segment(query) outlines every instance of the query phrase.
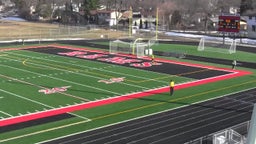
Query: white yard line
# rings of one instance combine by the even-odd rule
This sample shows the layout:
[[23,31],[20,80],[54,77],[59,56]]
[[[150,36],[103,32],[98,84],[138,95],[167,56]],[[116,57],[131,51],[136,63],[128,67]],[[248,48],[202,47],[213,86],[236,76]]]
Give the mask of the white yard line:
[[[8,79],[11,80],[26,84],[37,87],[42,89],[46,89],[48,88],[38,85],[28,82],[14,78],[0,74],[0,77],[3,77]],[[91,101],[87,99],[86,99],[76,96],[62,92],[57,92],[59,93],[63,95],[64,95],[78,99],[85,101]]]
[[87,121],[87,122],[91,121],[91,119],[78,115],[74,113],[68,113],[74,116],[78,117]]
[[45,107],[51,108],[55,108],[50,106],[37,101],[27,98],[24,96],[19,95],[8,91],[6,91],[2,89],[0,89],[0,91],[10,95],[12,95],[16,97],[18,97],[25,100],[35,103],[41,105]]
[[[55,109],[55,108],[46,104],[33,100],[17,94],[3,90],[4,89],[0,89],[0,91],[14,96],[28,101],[41,105],[48,108]],[[72,113],[68,113],[70,114],[78,117],[85,120],[90,121],[90,119],[79,115]],[[12,115],[9,116],[14,117]],[[48,110],[47,110],[45,111],[50,111]],[[1,110],[0,112],[2,112]],[[40,112],[39,110],[38,112]],[[32,114],[31,112],[30,114]]]
[[[112,71],[106,70],[102,68],[94,68],[82,65],[72,63],[68,63],[73,66],[77,66],[83,68],[87,68],[89,70],[94,70],[103,71],[115,74],[119,74],[119,75],[132,77],[141,79],[148,80],[148,78],[143,77],[134,75],[127,74],[125,73],[121,73]],[[50,61],[63,64],[67,64],[67,63],[60,61],[53,60],[42,58],[30,56],[21,54],[14,53],[10,52],[6,52],[6,53],[20,56],[27,57],[35,59],[46,60],[46,61]],[[158,82],[166,84],[166,81],[161,81],[153,79],[150,79],[152,81]],[[145,70],[138,69],[136,70],[145,72]],[[150,72],[153,73],[157,73],[155,72]],[[118,66],[116,65],[115,65],[116,67]],[[147,70],[146,72],[148,72]]]
[[[29,71],[24,69],[17,68],[5,65],[1,65],[0,63],[0,66],[5,67],[6,67],[17,70],[30,73],[44,77],[50,78],[53,79],[60,81],[65,82],[72,84],[81,86],[89,88],[94,89],[101,91],[107,92],[110,93],[117,95],[122,95],[119,93],[117,93],[110,91],[102,89],[87,85],[71,81],[58,78],[50,76],[47,76],[47,75],[34,72]],[[69,71],[69,72],[73,73],[74,72]],[[64,70],[62,71],[66,71],[68,70]]]
[[[106,90],[94,87],[95,86],[91,86],[78,83],[69,81],[62,79],[60,79],[58,78],[45,75],[42,75],[42,74],[29,71],[22,69],[15,68],[10,66],[2,65],[1,66],[9,67],[15,69],[21,70],[24,71],[38,75],[47,77],[58,80],[67,82],[82,86],[87,87],[94,89],[97,89],[98,90],[107,92],[112,93],[116,95],[121,95],[123,94],[113,92],[111,91]],[[37,64],[29,62],[30,63],[34,65],[38,65],[37,66],[49,68],[62,71],[67,72],[68,72],[79,75],[87,77],[90,77],[101,80],[103,78],[90,75],[84,74],[83,74],[76,72],[68,70],[57,68],[45,65]],[[140,85],[128,84],[123,82],[119,84],[123,84],[133,87],[140,88],[144,90],[148,90],[150,88],[139,86]],[[4,58],[6,59],[18,62],[20,62],[19,60],[9,59],[11,58]]]
[[0,111],[0,113],[4,114],[10,117],[12,117],[14,116],[10,114],[2,111]]
[[56,130],[65,128],[80,124],[82,124],[88,122],[88,120],[84,120],[84,121],[77,122],[75,123],[67,124],[60,126],[47,129],[39,131],[37,131],[35,132],[22,135],[21,135],[14,137],[9,138],[0,140],[0,144],[1,143],[17,139],[26,137],[35,135],[47,132]]
[[[31,99],[27,98],[23,96],[18,95],[4,90],[2,89],[0,89],[0,91],[1,91],[8,94],[24,99],[29,101],[43,106],[48,108],[55,109],[54,107],[47,105],[37,101],[35,101]],[[38,85],[37,85],[24,81],[12,78],[13,77],[8,77],[0,74],[1,77],[3,77],[16,81],[30,85],[35,86],[41,88],[46,88]],[[84,117],[73,113],[68,113],[70,114],[81,118],[85,120],[91,120],[89,119]],[[76,96],[70,95],[73,97],[81,99],[87,101],[88,101],[90,100],[84,99]],[[67,95],[64,93],[60,92],[59,93]],[[0,111],[0,112],[5,113],[1,111]],[[12,115],[9,116],[13,117]],[[8,115],[7,112],[6,115]],[[69,94],[68,96],[70,96]],[[38,110],[37,112],[39,112]]]

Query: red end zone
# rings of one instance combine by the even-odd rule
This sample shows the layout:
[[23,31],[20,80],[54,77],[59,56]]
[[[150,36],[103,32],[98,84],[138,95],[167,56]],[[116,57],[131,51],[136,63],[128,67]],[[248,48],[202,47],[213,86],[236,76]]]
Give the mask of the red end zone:
[[[167,86],[168,87],[164,87],[136,93],[115,97],[103,100],[89,102],[87,103],[69,106],[41,112],[29,114],[21,116],[7,118],[2,120],[0,120],[0,127],[2,126],[6,126],[23,122],[25,122],[38,119],[47,117],[75,111],[92,108],[105,105],[116,103],[129,100],[148,96],[161,93],[169,92],[169,87]],[[213,67],[202,65],[193,64],[189,63],[174,61],[162,59],[157,59],[158,61],[178,64],[191,66],[205,68],[217,70],[227,71],[232,73],[224,75],[204,79],[190,82],[189,83],[179,84],[175,86],[175,90],[183,89],[186,88],[205,84],[219,81],[232,78],[251,74],[251,72],[237,70],[233,70],[220,68]],[[65,48],[77,50],[84,50],[86,49],[83,49],[68,47],[55,46],[53,47],[64,48]],[[8,49],[11,50],[18,50],[16,49]],[[100,52],[100,51],[95,50],[95,51]],[[85,50],[92,51],[87,49]]]

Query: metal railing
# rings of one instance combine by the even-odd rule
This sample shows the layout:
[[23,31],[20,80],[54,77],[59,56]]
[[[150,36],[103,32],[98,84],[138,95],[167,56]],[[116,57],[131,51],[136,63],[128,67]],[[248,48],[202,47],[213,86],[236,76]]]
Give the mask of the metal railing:
[[245,144],[245,140],[246,142],[245,136],[248,132],[250,124],[250,121],[247,121],[245,122],[234,126],[217,132],[206,136],[202,137],[199,138],[185,143],[186,144]]

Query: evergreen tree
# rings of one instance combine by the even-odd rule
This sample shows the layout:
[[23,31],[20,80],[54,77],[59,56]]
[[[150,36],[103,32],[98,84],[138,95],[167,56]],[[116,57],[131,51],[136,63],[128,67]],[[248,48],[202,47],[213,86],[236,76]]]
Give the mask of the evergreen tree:
[[83,5],[84,15],[87,20],[89,20],[90,15],[90,11],[92,10],[96,10],[99,6],[99,0],[84,0],[83,3]]
[[253,10],[252,1],[253,0],[241,0],[240,9],[240,15],[244,15],[248,10]]
[[148,21],[146,19],[145,24],[145,29],[148,29]]
[[140,21],[139,28],[142,29],[143,28],[143,24],[141,23],[143,23],[141,18]]
[[171,18],[171,26],[176,26],[176,25],[181,23],[181,16],[180,11],[176,10],[173,12],[173,14]]

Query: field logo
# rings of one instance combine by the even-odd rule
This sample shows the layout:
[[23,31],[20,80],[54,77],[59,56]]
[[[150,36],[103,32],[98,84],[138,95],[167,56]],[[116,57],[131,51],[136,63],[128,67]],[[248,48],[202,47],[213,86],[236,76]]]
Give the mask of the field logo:
[[124,81],[125,77],[121,77],[119,78],[111,78],[108,80],[100,80],[97,82],[101,82],[107,84],[117,83],[122,82]]
[[[139,68],[145,68],[160,65],[162,65],[162,63],[154,62],[143,62],[143,60],[134,58],[130,58],[121,56],[109,57],[110,55],[100,53],[96,53],[81,51],[73,51],[71,52],[59,52],[58,54],[60,55],[74,57],[85,59],[89,59],[91,60],[96,59],[96,60],[110,63],[122,65],[127,64],[129,64],[129,66]],[[109,80],[104,80],[107,81],[111,81]],[[111,83],[113,83],[112,81]]]
[[96,59],[100,61],[108,62],[116,64],[122,64],[120,65],[124,64],[128,64],[136,62],[141,62],[141,60],[135,59],[129,59],[125,57],[121,57],[117,56],[119,57],[106,58],[102,58]]
[[41,92],[45,94],[50,94],[62,92],[68,91],[66,90],[72,86],[64,86],[62,87],[57,87],[49,89],[42,89],[37,92]]
[[130,66],[140,68],[145,68],[150,67],[154,65],[162,65],[162,63],[154,62],[155,63],[149,62],[144,62],[142,63],[136,63],[130,64]]
[[81,51],[73,51],[71,52],[63,52],[57,53],[60,55],[69,56],[73,57],[72,56],[82,55],[87,54],[87,52]]

